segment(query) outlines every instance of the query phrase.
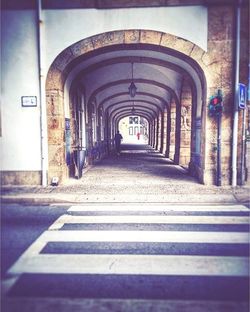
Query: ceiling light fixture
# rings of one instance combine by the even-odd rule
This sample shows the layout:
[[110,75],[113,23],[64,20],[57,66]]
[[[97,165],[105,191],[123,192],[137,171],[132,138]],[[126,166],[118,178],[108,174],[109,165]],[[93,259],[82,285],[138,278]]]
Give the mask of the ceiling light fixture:
[[131,97],[135,97],[137,88],[136,87],[133,80],[133,63],[131,63],[132,67],[132,80],[130,85],[128,89],[129,89],[130,98]]
[[131,110],[131,115],[135,115],[134,100],[133,102],[133,106]]

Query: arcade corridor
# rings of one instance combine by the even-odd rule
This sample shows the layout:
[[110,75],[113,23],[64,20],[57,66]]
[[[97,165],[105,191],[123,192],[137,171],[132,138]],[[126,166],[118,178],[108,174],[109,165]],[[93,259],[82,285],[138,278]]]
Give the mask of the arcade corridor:
[[[202,69],[190,56],[185,56],[177,51],[159,46],[158,39],[156,43],[146,44],[132,42],[128,44],[110,44],[106,48],[104,41],[102,47],[95,46],[93,51],[74,55],[73,59],[67,59],[66,64],[62,63],[62,67],[67,66],[67,71],[62,73],[64,85],[55,72],[53,64],[50,68],[46,82],[48,138],[48,182],[55,176],[62,182],[66,181],[69,177],[74,177],[76,171],[82,172],[80,166],[75,164],[80,162],[80,158],[85,159],[85,165],[90,166],[97,160],[104,158],[113,153],[114,147],[113,141],[115,134],[124,125],[124,117],[129,120],[127,131],[129,135],[146,134],[148,144],[176,164],[192,168],[193,174],[201,183],[210,184],[214,184],[213,178],[210,174],[205,183],[205,157],[204,150],[205,138],[202,127],[206,94],[204,86],[205,82]],[[67,48],[55,59],[55,64],[61,63],[67,52]],[[80,42],[76,43],[69,47],[70,51],[77,48],[79,44],[86,44],[86,38]],[[161,35],[154,31],[154,35],[157,39]],[[116,38],[113,34],[109,37],[111,41]],[[116,31],[115,36],[124,34]],[[136,35],[136,31],[128,34]],[[61,93],[55,90],[64,90]],[[76,156],[77,152],[83,155]]]
[[67,182],[56,187],[49,187],[53,195],[65,193],[65,195],[74,193],[75,197],[84,202],[157,202],[173,200],[179,202],[191,201],[193,195],[195,202],[199,197],[210,201],[211,196],[219,201],[225,200],[226,188],[220,189],[215,186],[206,186],[199,183],[196,178],[192,177],[187,170],[180,166],[175,164],[169,159],[148,145],[126,144],[122,144],[121,156],[118,156],[113,153],[105,158],[96,162],[92,166],[84,168],[82,178],[78,179],[72,178]]

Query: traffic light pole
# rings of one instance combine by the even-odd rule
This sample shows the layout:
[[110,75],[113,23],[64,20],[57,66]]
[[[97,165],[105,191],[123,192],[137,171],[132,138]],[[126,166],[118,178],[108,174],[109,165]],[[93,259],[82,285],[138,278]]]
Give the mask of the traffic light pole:
[[238,133],[238,114],[239,116],[238,107],[238,94],[239,74],[240,52],[240,33],[241,11],[241,4],[242,0],[238,0],[235,15],[235,49],[235,80],[234,85],[235,83],[234,98],[234,114],[233,119],[232,140],[232,186],[235,187],[237,186],[237,155]]
[[246,109],[243,109],[243,113],[242,120],[243,118],[242,133],[242,139],[241,156],[241,185],[244,185],[245,183],[245,172],[246,154]]
[[219,88],[217,94],[218,95],[210,97],[209,107],[208,105],[209,111],[209,113],[211,117],[216,117],[217,125],[217,160],[216,179],[216,184],[217,186],[221,186],[221,124],[223,108],[223,101],[222,92]]
[[221,113],[217,113],[217,165],[216,178],[216,182],[217,186],[221,186],[221,125],[222,113],[220,112]]

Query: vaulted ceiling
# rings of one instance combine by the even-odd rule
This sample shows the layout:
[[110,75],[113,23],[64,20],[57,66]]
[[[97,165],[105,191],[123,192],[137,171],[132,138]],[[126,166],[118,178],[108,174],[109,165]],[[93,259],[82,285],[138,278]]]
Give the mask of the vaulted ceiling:
[[[70,86],[75,80],[80,84],[85,93],[85,99],[88,104],[94,102],[111,116],[120,118],[129,115],[133,106],[139,115],[152,119],[161,111],[167,108],[172,98],[178,103],[180,95],[180,89],[184,77],[189,79],[196,86],[197,90],[201,89],[200,79],[195,68],[188,58],[183,57],[179,52],[172,50],[162,50],[151,47],[153,46],[140,44],[129,48],[123,45],[119,46],[115,45],[109,48],[87,55],[75,62],[70,71],[67,81],[67,86]],[[132,80],[132,76],[137,89],[135,97],[131,97],[128,89]]]

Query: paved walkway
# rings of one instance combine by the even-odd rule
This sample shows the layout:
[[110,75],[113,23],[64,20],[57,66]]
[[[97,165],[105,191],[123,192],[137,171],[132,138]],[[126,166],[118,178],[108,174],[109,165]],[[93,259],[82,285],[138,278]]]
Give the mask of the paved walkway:
[[185,202],[199,203],[204,202],[211,203],[215,202],[220,203],[234,203],[238,201],[242,202],[249,203],[249,188],[245,187],[238,187],[234,189],[229,186],[225,187],[207,186],[198,183],[195,178],[191,177],[186,170],[179,166],[175,165],[161,154],[150,147],[146,145],[123,145],[123,149],[120,156],[113,155],[100,161],[90,168],[86,169],[81,180],[71,179],[65,185],[42,187],[2,187],[2,199],[6,201],[31,201],[36,202],[40,201],[49,202]]

